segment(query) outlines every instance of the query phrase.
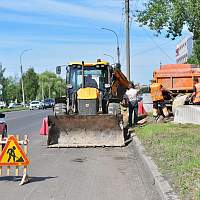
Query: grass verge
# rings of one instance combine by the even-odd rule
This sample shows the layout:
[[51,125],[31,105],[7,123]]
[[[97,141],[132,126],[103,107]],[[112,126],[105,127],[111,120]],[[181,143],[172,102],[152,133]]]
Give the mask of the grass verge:
[[18,111],[23,110],[27,110],[30,108],[24,107],[19,107],[15,108],[6,108],[0,109],[0,112],[7,112]]
[[179,196],[181,200],[200,200],[200,133],[200,126],[188,124],[184,125],[168,123],[161,124],[151,124],[141,127],[136,128],[136,134],[145,147],[146,151],[152,157],[159,168],[161,172],[168,180],[175,191]]

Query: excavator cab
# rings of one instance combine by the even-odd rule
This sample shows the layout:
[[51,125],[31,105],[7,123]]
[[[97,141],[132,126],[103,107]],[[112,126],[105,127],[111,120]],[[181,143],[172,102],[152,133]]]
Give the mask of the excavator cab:
[[98,62],[96,63],[70,63],[68,67],[67,82],[67,93],[69,105],[68,110],[72,113],[77,113],[81,115],[95,115],[99,112],[106,113],[106,105],[108,101],[109,97],[108,97],[110,86],[110,68],[109,63],[105,62]]
[[[112,80],[111,67],[108,62],[98,60],[96,63],[70,63],[67,68],[66,83],[67,88],[66,91],[66,98],[62,103],[64,112],[57,112],[55,104],[55,115],[48,116],[49,130],[47,145],[50,147],[77,147],[100,146],[125,146],[124,138],[122,117],[119,110],[114,112],[109,112],[111,103],[110,102],[112,95],[112,87],[111,89]],[[119,109],[119,107],[115,106],[111,109]],[[56,103],[61,103],[59,99]],[[117,102],[118,106],[119,102]]]

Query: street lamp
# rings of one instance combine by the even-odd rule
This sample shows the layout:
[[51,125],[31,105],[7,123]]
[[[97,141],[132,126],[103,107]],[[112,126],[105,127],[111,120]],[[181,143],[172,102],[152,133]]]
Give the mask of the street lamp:
[[22,56],[23,56],[25,52],[32,50],[33,49],[26,49],[22,51],[20,55],[20,64],[21,78],[21,82],[22,94],[23,102],[23,106],[25,106],[25,94],[24,90],[23,75],[22,60]]
[[119,45],[119,41],[117,33],[113,30],[106,28],[101,28],[101,29],[109,31],[114,33],[116,37],[117,47],[117,58],[119,64],[120,62],[120,52]]
[[105,54],[104,55],[109,57],[112,58],[113,62],[114,65],[115,63],[114,57],[108,54],[103,53]]

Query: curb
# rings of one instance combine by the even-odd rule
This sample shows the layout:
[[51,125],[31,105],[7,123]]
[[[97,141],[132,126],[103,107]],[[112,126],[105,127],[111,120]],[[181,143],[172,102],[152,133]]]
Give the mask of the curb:
[[161,200],[179,200],[178,196],[174,193],[172,189],[167,180],[164,179],[164,178],[159,171],[158,168],[150,156],[145,155],[145,149],[138,138],[135,134],[132,135],[133,143],[134,143],[133,147],[136,151],[138,154],[138,158],[141,160],[142,164],[144,167],[149,176],[153,181],[158,192],[161,198]]

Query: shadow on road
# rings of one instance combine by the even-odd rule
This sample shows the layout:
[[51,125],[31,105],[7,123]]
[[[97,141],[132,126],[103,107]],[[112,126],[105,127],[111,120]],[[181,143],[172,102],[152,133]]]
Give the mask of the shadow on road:
[[[52,177],[50,176],[46,177],[29,177],[30,180],[29,183],[36,182],[44,181],[50,179],[57,178],[57,176]],[[6,176],[4,177],[0,177],[0,181],[12,181],[16,182],[17,181],[21,181],[22,177],[20,176],[15,177],[17,176],[12,177],[14,176]]]
[[36,182],[45,181],[45,180],[57,178],[57,176],[52,177],[48,176],[49,177],[30,177],[30,182]]

